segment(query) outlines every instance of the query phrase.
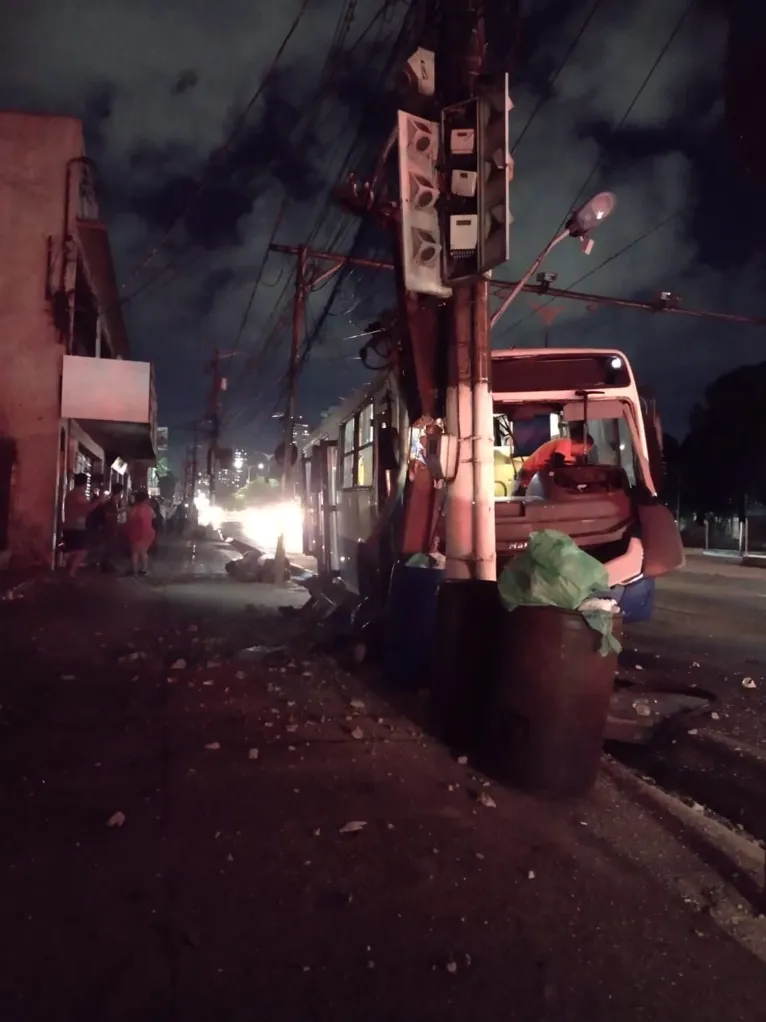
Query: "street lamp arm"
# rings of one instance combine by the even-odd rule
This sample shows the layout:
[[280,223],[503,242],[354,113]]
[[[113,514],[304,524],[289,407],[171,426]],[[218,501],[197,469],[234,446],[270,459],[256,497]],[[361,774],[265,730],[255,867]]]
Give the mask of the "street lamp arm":
[[490,325],[494,326],[499,319],[524,288],[554,247],[566,238],[570,237],[571,232],[568,228],[552,239],[531,265],[528,270],[516,284],[495,313],[491,316]]

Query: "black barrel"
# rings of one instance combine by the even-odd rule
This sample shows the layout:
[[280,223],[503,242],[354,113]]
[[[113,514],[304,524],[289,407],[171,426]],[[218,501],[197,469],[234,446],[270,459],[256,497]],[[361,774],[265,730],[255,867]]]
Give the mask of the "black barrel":
[[[519,607],[506,615],[497,643],[492,688],[489,696],[486,723],[481,739],[480,758],[483,767],[496,778],[548,794],[567,796],[585,794],[593,785],[597,777],[617,664],[617,654],[600,655],[601,635],[589,627],[581,614],[552,607]],[[614,618],[615,636],[620,633],[620,618]]]
[[387,683],[396,689],[415,690],[428,687],[431,653],[436,625],[437,607],[437,591],[444,572],[434,568],[410,566],[404,563],[399,563],[393,568],[386,610],[385,633],[385,675]]
[[485,726],[487,699],[493,676],[492,665],[498,630],[506,614],[500,602],[497,582],[478,580],[445,580],[439,588],[431,674],[430,698],[431,724],[436,735],[449,746],[461,752],[474,752]]

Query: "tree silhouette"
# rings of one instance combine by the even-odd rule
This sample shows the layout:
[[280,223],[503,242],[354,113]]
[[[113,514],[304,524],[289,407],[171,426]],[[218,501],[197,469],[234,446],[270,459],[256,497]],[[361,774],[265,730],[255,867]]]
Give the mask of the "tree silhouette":
[[713,512],[723,514],[744,514],[748,500],[766,503],[766,457],[762,440],[766,437],[766,361],[753,365],[743,366],[722,375],[707,387],[702,401],[693,408],[690,419],[690,431],[681,448],[682,471],[684,478],[683,490],[690,506],[697,512]]

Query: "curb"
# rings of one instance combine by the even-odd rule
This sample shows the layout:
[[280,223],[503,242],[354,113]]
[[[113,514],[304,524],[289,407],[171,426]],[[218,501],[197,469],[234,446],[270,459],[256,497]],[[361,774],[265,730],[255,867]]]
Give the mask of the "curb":
[[[683,740],[703,752],[715,754],[735,765],[744,765],[751,769],[766,773],[766,750],[757,747],[733,738],[721,732],[714,730],[704,730],[696,733],[686,732],[679,740]],[[766,784],[763,789],[766,794]]]
[[698,548],[684,548],[684,554],[687,559],[692,558],[696,560],[701,560],[705,559],[712,562],[717,562],[728,565],[762,569],[766,569],[766,554],[741,554],[736,551],[718,553]]
[[649,765],[648,774],[666,790],[690,797],[747,832],[758,841],[766,841],[766,815],[763,810],[766,787],[766,752],[716,731],[701,731],[696,734],[680,733],[671,744],[656,750]]

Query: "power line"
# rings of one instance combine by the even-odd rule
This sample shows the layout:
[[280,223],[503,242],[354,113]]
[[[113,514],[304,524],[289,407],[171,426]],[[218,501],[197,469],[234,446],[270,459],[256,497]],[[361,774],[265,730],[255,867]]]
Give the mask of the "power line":
[[[550,91],[553,87],[569,61],[602,3],[602,0],[595,0],[564,56],[547,84]],[[548,99],[548,95],[544,95],[539,98],[513,146],[512,153],[515,153],[518,147],[534,121],[537,115]]]
[[[668,37],[657,55],[619,122],[613,129],[613,133],[618,132],[625,124],[671,46],[679,34],[696,1],[690,0],[675,23]],[[574,200],[569,206],[558,230],[562,228],[572,211],[578,207],[589,184],[601,165],[603,157],[600,152],[595,162]]]
[[[670,222],[681,215],[682,209],[677,209],[617,251],[606,258],[600,263],[566,286],[566,290],[572,289],[633,248]],[[532,318],[539,315],[540,311],[548,306],[558,299],[554,298],[549,299],[533,310],[512,323],[501,335],[506,336]]]
[[[337,72],[339,51],[350,29],[356,4],[355,0],[349,0],[340,16],[336,31],[321,72],[318,88],[313,100],[304,114],[301,124],[303,128],[313,127],[315,121],[321,114],[321,109],[328,90]],[[250,312],[270,249],[285,212],[287,200],[286,194],[264,254],[264,259],[254,285],[242,323],[234,344],[235,349],[238,347]],[[392,0],[386,0],[371,20],[355,40],[348,53],[352,53],[392,3]],[[263,355],[272,349],[273,335],[249,361],[251,367],[255,368]],[[322,221],[332,200],[329,196],[315,222],[312,237],[321,229]],[[354,143],[344,162],[348,162]],[[240,374],[240,381],[245,378]]]
[[261,282],[266,265],[269,257],[271,246],[274,242],[279,229],[283,221],[287,207],[288,199],[287,193],[284,193],[274,224],[264,251],[263,257],[254,281],[241,321],[230,350],[232,355],[238,351],[255,299],[258,288]]
[[148,267],[166,243],[176,228],[188,215],[209,183],[211,174],[216,164],[229,150],[244,126],[251,111],[260,98],[265,87],[269,81],[305,14],[311,0],[302,0],[299,10],[275,54],[255,93],[251,97],[222,146],[211,155],[206,164],[199,184],[185,208],[174,220],[156,244],[119,289],[123,290],[139,274]]
[[[259,392],[267,381],[263,367],[267,357],[273,354],[279,342],[282,324],[280,320],[250,361],[249,371],[257,370],[259,378],[254,394],[249,394],[247,404],[237,412],[229,422],[229,427],[239,420],[252,404],[256,403]],[[399,58],[399,50],[411,25],[410,20],[417,6],[414,1],[409,6],[402,26],[393,45],[391,53],[379,77],[380,86],[388,78],[394,65]],[[306,340],[306,346],[308,351],[324,324],[348,269],[344,267],[336,276],[327,302],[319,318],[319,322]],[[329,211],[334,209],[334,200],[331,192],[326,196],[309,235],[309,244],[319,234]],[[385,0],[370,22],[353,44],[350,53],[366,34],[384,15],[387,9],[393,8],[399,0]],[[358,135],[353,140],[337,174],[339,178],[353,161],[358,141]],[[335,231],[335,238],[346,230],[345,218],[341,213],[341,221]],[[357,247],[364,224],[360,224],[355,233],[352,249]],[[239,376],[240,387],[247,377],[244,373]],[[321,93],[317,98],[321,101]]]

